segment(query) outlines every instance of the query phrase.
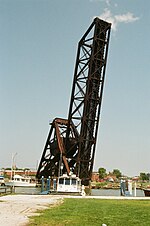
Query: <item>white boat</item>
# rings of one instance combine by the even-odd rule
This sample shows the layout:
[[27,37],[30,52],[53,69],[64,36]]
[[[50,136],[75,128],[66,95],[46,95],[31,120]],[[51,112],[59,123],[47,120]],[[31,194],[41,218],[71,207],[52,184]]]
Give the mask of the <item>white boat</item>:
[[33,183],[30,177],[27,177],[19,175],[15,174],[17,175],[14,175],[14,178],[8,182],[6,182],[7,187],[8,186],[19,187],[36,187],[36,183],[34,181]]
[[68,174],[63,174],[62,176],[58,177],[57,186],[57,192],[60,193],[76,193],[81,194],[82,190],[81,184],[81,180],[75,175],[74,174],[70,176],[66,175]]

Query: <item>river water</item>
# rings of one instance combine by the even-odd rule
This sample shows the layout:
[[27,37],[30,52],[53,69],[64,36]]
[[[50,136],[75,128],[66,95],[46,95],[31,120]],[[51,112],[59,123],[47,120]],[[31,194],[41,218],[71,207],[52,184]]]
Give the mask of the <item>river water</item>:
[[[120,196],[120,189],[92,189],[92,195],[95,196]],[[144,197],[145,195],[144,196],[144,191],[139,189],[137,189],[136,192],[136,196],[139,197]],[[132,192],[132,196],[134,196],[134,189]]]
[[[120,189],[92,189],[91,195],[96,196],[120,196]],[[17,187],[15,189],[15,193],[18,194],[40,194],[41,192],[41,188],[31,188],[33,187],[29,188]],[[145,196],[143,190],[137,189],[136,191],[136,195],[137,197],[141,197]],[[134,196],[134,190],[132,193],[132,196]]]
[[41,192],[41,188],[37,187],[15,187],[14,190],[15,188],[14,192],[17,194],[40,194]]

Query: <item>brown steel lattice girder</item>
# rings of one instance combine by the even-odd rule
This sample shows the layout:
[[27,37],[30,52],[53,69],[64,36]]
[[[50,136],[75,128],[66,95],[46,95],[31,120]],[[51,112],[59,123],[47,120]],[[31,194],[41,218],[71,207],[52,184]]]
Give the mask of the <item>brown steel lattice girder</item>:
[[81,178],[83,184],[88,185],[92,173],[97,137],[102,99],[104,84],[107,59],[110,34],[111,24],[96,17],[93,22],[81,39],[78,44],[77,57],[75,67],[71,97],[68,120],[62,119],[54,119],[48,137],[37,173],[37,177],[46,176],[57,176],[61,173],[66,172],[69,174],[70,170]]

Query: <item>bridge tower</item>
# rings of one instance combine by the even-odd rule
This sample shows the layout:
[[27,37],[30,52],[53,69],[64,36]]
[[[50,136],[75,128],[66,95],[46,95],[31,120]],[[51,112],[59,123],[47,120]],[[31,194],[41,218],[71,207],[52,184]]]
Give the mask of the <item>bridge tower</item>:
[[94,160],[97,136],[100,116],[105,77],[108,49],[110,36],[111,24],[96,17],[79,42],[78,45],[77,55],[75,67],[69,111],[67,119],[55,118],[51,124],[51,126],[41,159],[37,173],[38,178],[51,176],[55,177],[67,172],[69,175],[71,172],[77,175],[82,180],[82,184],[88,185],[91,178]]

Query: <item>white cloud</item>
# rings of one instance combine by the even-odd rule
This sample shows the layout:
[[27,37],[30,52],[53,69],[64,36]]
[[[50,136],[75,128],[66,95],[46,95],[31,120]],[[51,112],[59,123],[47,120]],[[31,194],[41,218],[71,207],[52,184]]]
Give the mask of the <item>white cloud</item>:
[[113,15],[110,10],[106,8],[105,10],[104,8],[104,12],[99,16],[99,18],[107,21],[108,22],[112,23],[112,30],[116,31],[117,29],[118,24],[123,23],[129,23],[137,21],[139,18],[140,17],[136,17],[132,14],[134,13],[128,12],[124,14]]

